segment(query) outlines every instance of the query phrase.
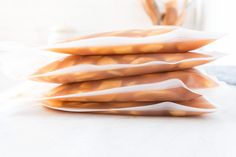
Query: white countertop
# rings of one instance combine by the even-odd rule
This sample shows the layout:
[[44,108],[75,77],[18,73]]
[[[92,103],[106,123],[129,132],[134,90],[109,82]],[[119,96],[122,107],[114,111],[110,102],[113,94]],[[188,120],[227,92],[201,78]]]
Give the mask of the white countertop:
[[39,157],[47,157],[51,156],[62,157],[120,157],[133,156],[137,157],[146,156],[150,157],[154,156],[167,157],[179,156],[184,157],[223,157],[236,157],[236,151],[235,147],[236,139],[236,113],[235,98],[236,87],[228,86],[221,93],[219,98],[219,112],[201,117],[176,118],[172,117],[146,117],[124,116],[98,115],[69,113],[50,110],[39,105],[21,105],[13,111],[6,114],[2,114],[0,118],[0,156],[3,157]]

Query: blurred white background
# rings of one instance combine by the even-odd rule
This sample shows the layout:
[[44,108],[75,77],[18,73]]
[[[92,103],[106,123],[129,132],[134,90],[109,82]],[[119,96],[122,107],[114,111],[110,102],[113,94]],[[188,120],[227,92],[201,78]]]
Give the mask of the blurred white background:
[[[29,42],[38,42],[45,43],[52,29],[60,30],[66,28],[74,29],[78,30],[81,34],[90,32],[94,32],[106,30],[123,29],[138,27],[144,27],[151,26],[151,22],[143,10],[140,0],[0,0],[0,40],[11,40]],[[205,0],[194,0],[198,3],[196,7],[200,8],[203,13],[200,24],[203,29],[212,31],[228,33],[234,31],[236,24],[235,19],[233,21],[235,1],[211,0],[203,1]]]
[[142,6],[139,0],[19,0],[0,0],[0,18],[1,22],[0,25],[0,40],[35,41],[40,41],[45,39],[51,29],[63,29],[62,27],[76,28],[78,30],[82,33],[95,32],[95,31],[119,29],[123,29],[137,27],[142,27],[151,26],[151,22],[143,10]]

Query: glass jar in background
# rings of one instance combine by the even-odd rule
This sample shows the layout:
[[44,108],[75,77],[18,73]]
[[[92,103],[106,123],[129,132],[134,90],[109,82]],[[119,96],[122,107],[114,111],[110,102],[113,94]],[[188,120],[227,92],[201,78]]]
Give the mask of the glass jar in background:
[[202,5],[201,0],[141,0],[143,5],[144,9],[154,25],[172,25],[183,26],[189,28],[198,29],[202,29]]

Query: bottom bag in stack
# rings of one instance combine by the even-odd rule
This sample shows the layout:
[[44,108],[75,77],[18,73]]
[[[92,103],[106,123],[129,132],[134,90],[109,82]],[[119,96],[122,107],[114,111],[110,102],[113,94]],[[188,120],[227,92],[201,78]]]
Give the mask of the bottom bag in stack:
[[208,101],[204,98],[203,97],[199,97],[192,100],[187,101],[171,102],[119,102],[105,102],[101,103],[89,102],[65,101],[61,101],[53,100],[44,101],[44,106],[54,109],[64,111],[74,112],[87,113],[92,113],[111,114],[126,115],[149,116],[198,116],[209,113],[213,112],[216,110],[214,106]]

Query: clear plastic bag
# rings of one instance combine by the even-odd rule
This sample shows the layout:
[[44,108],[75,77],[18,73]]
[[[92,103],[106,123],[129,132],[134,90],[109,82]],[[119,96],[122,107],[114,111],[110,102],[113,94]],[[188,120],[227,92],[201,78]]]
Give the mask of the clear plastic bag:
[[41,68],[34,74],[30,76],[31,79],[39,81],[43,81],[57,83],[67,83],[88,81],[119,77],[129,76],[159,72],[172,71],[177,70],[181,70],[191,68],[203,64],[207,63],[215,59],[216,57],[210,55],[198,53],[192,53],[187,53],[161,54],[145,54],[123,55],[117,55],[95,56],[70,56],[63,58]]
[[88,102],[66,101],[48,100],[43,102],[43,105],[50,108],[63,111],[75,112],[84,113],[103,113],[108,114],[127,115],[150,116],[198,116],[204,114],[210,113],[215,111],[216,109],[209,101],[202,97],[198,97],[198,98],[192,100],[179,102],[106,102],[100,103]]
[[76,38],[72,39],[46,47],[45,49],[56,52],[78,55],[97,55],[120,54],[132,54],[155,53],[170,53],[187,52],[201,47],[206,45],[219,38],[220,36],[215,34],[192,30],[178,27],[164,26],[157,26],[152,28],[146,29],[141,29],[120,31],[108,32],[81,37]]
[[205,75],[195,70],[192,69],[188,70],[170,72],[150,74],[144,75],[125,77],[103,80],[68,84],[64,84],[57,87],[48,92],[43,99],[52,99],[66,101],[95,102],[118,102],[141,101],[185,101],[193,99],[198,97],[202,95],[192,90],[193,89],[210,88],[218,86],[216,82]]

